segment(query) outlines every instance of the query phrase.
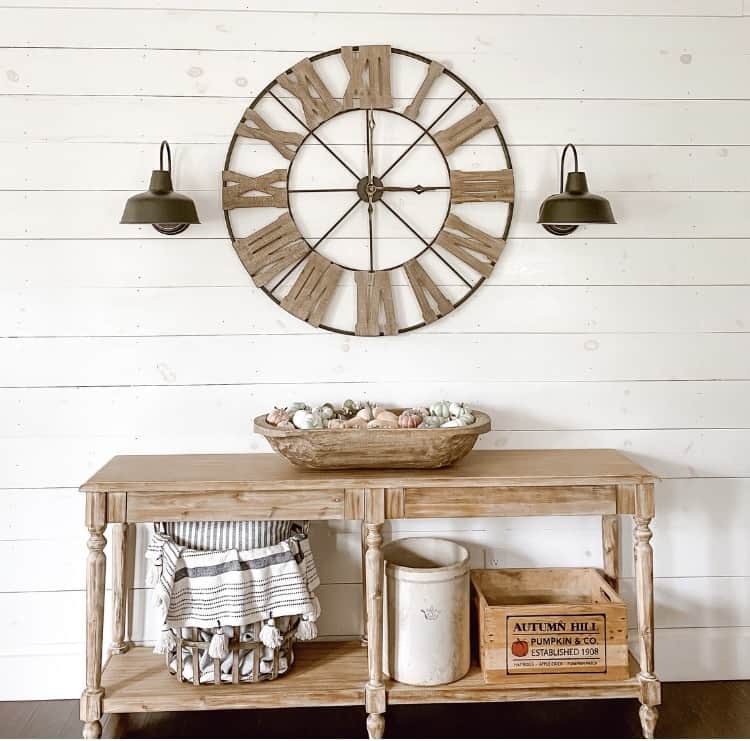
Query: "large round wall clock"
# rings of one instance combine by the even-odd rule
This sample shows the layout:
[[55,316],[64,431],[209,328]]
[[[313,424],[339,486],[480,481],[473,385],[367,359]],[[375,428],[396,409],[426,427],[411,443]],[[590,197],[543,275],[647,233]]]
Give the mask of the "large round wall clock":
[[494,114],[478,95],[451,70],[418,54],[381,45],[343,47],[306,58],[276,77],[246,109],[230,143],[222,176],[222,198],[227,226],[234,248],[254,283],[286,311],[318,328],[362,336],[396,335],[432,323],[459,307],[489,277],[505,245],[513,210],[513,175],[508,150]]

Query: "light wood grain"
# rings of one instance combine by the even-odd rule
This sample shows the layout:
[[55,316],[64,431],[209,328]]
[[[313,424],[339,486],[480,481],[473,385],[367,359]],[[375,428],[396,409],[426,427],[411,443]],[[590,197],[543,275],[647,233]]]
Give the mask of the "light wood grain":
[[451,517],[469,517],[522,516],[552,514],[606,514],[616,512],[615,487],[600,486],[548,487],[477,487],[458,489],[447,487],[424,488],[406,487],[404,491],[405,501],[404,516],[411,518],[440,516]]
[[226,169],[222,174],[223,185],[222,194],[222,206],[225,210],[239,208],[287,208],[287,169],[276,169],[258,176],[249,176]]
[[283,272],[289,269],[310,252],[309,248],[300,234],[289,213],[285,212],[273,221],[247,237],[238,238],[232,243],[239,258],[257,286],[267,286]]
[[89,538],[87,543],[88,553],[86,565],[86,687],[81,698],[81,720],[84,721],[83,734],[84,738],[99,738],[101,734],[102,699],[104,694],[101,683],[102,671],[102,661],[106,557],[104,553],[106,542],[104,535],[106,524],[106,494],[101,492],[87,492],[86,497],[86,525],[89,532]]
[[480,202],[512,202],[514,198],[514,184],[513,171],[508,169],[495,171],[471,171],[451,170],[450,174],[451,192],[451,203]]
[[315,327],[320,326],[333,296],[342,273],[342,268],[316,253],[311,252],[301,272],[288,292],[281,300],[281,307]]
[[266,422],[265,415],[259,415],[254,421],[254,430],[265,436],[272,448],[295,466],[317,470],[335,470],[365,468],[380,469],[429,469],[450,466],[465,456],[473,447],[480,435],[490,430],[490,418],[483,413],[475,410],[475,422],[464,427],[423,429],[369,429],[313,430],[281,429]]
[[404,110],[404,115],[415,120],[418,118],[423,103],[435,81],[442,73],[444,69],[443,65],[435,61],[431,61],[425,76],[417,92],[412,100]]
[[297,98],[302,106],[307,126],[311,129],[315,128],[340,110],[341,105],[335,100],[309,59],[306,58],[296,64],[289,70],[276,78],[279,85]]
[[604,573],[608,581],[616,590],[619,589],[618,583],[620,571],[619,567],[620,543],[620,525],[618,516],[615,514],[602,515],[602,561]]
[[454,214],[449,214],[444,227],[436,238],[436,244],[440,246],[474,270],[485,277],[489,276],[505,245],[505,239],[493,237],[463,220]]
[[294,467],[274,454],[217,454],[116,456],[80,487],[82,491],[204,492],[221,491],[315,490],[337,488],[399,487],[544,486],[550,485],[593,486],[626,483],[652,482],[656,477],[618,451],[601,449],[571,450],[546,450],[474,451],[449,469],[402,471],[355,471],[341,472],[307,471]]
[[[480,660],[485,679],[488,683],[565,683],[578,680],[583,673],[592,682],[607,679],[623,680],[630,678],[626,606],[596,569],[528,569],[478,570],[472,572],[472,584],[477,599],[480,636]],[[512,667],[509,652],[510,624],[521,621],[538,622],[546,619],[580,621],[587,621],[587,616],[592,620],[603,618],[597,632],[597,645],[600,652],[596,666],[591,668],[560,658],[562,665],[545,667],[537,661],[537,665],[530,667]],[[527,641],[527,650],[534,651],[534,644]],[[564,630],[575,630],[572,625]]]
[[457,148],[471,139],[483,130],[493,127],[497,124],[496,118],[486,103],[482,103],[478,108],[457,122],[446,128],[435,133],[434,138],[436,143],[446,156],[452,154]]
[[341,48],[341,56],[349,74],[349,79],[343,98],[343,108],[350,109],[355,107],[364,108],[391,108],[393,104],[391,89],[390,69],[391,63],[391,50],[389,45],[361,45],[355,52],[355,47],[345,46]]
[[128,606],[127,601],[129,590],[127,580],[128,525],[120,522],[112,524],[111,538],[112,579],[113,583],[112,592],[112,638],[110,648],[111,654],[118,654],[125,653],[129,647],[129,643],[126,639],[126,622]]
[[278,130],[269,125],[259,113],[251,108],[247,108],[240,123],[237,127],[236,135],[252,139],[267,141],[287,160],[292,160],[304,137],[300,133]]
[[337,520],[345,518],[344,489],[333,489],[327,490],[285,490],[282,500],[275,491],[215,491],[209,498],[203,493],[192,492],[155,494],[131,491],[128,496],[128,518],[130,522],[172,521],[189,520],[267,520],[290,519]]
[[660,685],[655,674],[654,641],[653,549],[650,543],[652,536],[650,525],[654,512],[653,484],[641,484],[636,487],[635,496],[634,561],[635,565],[639,656],[641,669],[639,676],[641,684],[641,701],[640,716],[644,738],[653,738],[658,715],[657,706],[660,702]]

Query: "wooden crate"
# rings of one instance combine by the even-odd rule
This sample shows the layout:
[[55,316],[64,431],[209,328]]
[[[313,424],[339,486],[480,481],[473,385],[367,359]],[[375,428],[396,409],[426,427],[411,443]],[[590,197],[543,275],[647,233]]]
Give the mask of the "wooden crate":
[[549,568],[543,569],[477,570],[470,572],[478,622],[480,664],[487,683],[521,683],[572,682],[599,678],[613,680],[626,679],[628,674],[627,618],[625,604],[598,570],[589,568]]

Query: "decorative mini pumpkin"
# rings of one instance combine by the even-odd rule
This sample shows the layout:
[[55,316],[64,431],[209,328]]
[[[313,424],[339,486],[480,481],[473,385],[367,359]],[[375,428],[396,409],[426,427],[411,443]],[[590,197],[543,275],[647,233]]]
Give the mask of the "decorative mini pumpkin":
[[430,406],[430,414],[439,417],[446,418],[450,418],[450,403],[447,401],[441,401],[434,404]]
[[437,416],[433,415],[428,415],[424,417],[420,426],[422,428],[436,428],[440,427],[445,420]]
[[421,423],[422,425],[423,417],[418,412],[412,409],[407,409],[402,412],[398,419],[398,426],[401,428],[418,428]]
[[467,424],[460,419],[456,418],[458,419],[453,419],[445,422],[439,426],[442,428],[453,428],[467,426]]
[[296,429],[294,425],[290,420],[286,420],[278,423],[277,426],[280,429]]
[[294,426],[299,429],[323,429],[323,421],[320,415],[304,409],[300,409],[295,412],[292,419]]
[[367,427],[368,421],[359,416],[355,416],[350,419],[344,422],[344,427],[348,429],[366,429]]
[[343,402],[342,409],[342,414],[346,419],[350,419],[351,417],[355,416],[362,406],[355,402],[351,399],[348,399]]
[[372,408],[366,403],[356,414],[355,416],[362,419],[367,422],[371,421],[373,419]]
[[385,418],[381,415],[382,416],[367,423],[367,429],[398,429],[398,423],[397,419],[393,419]]
[[467,411],[464,412],[456,418],[461,421],[466,425],[471,425],[475,423],[476,419],[474,415]]
[[398,415],[391,411],[387,410],[381,410],[378,414],[374,415],[376,420],[385,421],[391,421],[397,423],[398,421]]
[[312,411],[314,413],[318,413],[323,420],[330,420],[334,418],[335,412],[332,404],[326,403],[318,407],[313,408]]
[[290,414],[286,409],[282,408],[275,407],[273,411],[269,413],[266,417],[266,421],[270,424],[277,426],[282,422],[290,421]]
[[469,413],[471,410],[462,403],[454,402],[449,403],[449,412],[451,417],[459,417],[465,413]]
[[307,404],[303,402],[294,402],[289,405],[286,409],[291,416],[299,410],[310,410]]

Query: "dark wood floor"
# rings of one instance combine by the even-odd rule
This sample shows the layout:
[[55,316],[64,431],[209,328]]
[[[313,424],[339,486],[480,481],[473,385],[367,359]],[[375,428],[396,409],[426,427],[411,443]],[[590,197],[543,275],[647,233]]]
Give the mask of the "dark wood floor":
[[[395,706],[387,712],[386,735],[391,738],[595,738],[639,738],[640,734],[636,702],[631,700],[585,701],[459,705]],[[103,736],[111,738],[349,738],[366,737],[363,708],[159,713],[106,717]],[[750,736],[750,681],[665,684],[663,688],[663,704],[656,735],[663,738],[738,738]],[[80,738],[77,701],[61,701],[0,703],[0,738]]]

